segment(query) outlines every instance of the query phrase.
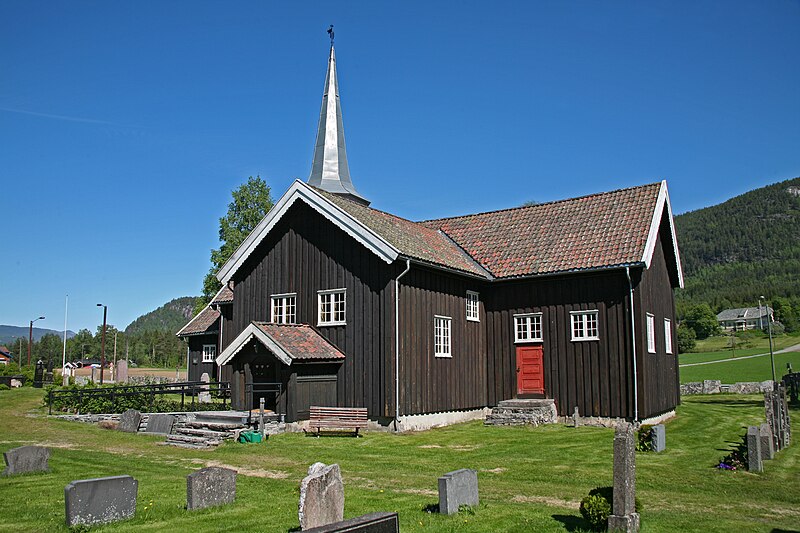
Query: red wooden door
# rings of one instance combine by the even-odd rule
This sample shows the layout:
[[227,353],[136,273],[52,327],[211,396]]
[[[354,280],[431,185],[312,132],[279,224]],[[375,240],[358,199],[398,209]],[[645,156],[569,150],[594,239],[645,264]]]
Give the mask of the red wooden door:
[[541,345],[532,345],[528,346],[517,346],[516,350],[517,376],[517,392],[518,396],[526,395],[541,394],[545,393],[544,384],[543,350]]

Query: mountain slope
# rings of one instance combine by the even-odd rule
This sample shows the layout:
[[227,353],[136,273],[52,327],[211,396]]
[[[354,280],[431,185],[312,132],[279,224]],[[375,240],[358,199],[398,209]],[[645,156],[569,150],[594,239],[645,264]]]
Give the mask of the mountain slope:
[[[29,326],[0,325],[0,344],[11,344],[16,339],[21,337],[27,340],[29,335]],[[57,335],[58,337],[63,339],[63,331],[59,331],[43,328],[38,328],[34,327],[32,333],[33,339],[36,341],[40,340],[44,335],[49,334]],[[67,330],[67,340],[73,337],[77,334],[70,330]]]
[[182,328],[189,320],[192,316],[192,312],[194,307],[195,297],[181,297],[172,300],[155,310],[145,314],[139,317],[126,327],[125,333],[130,334],[151,331],[164,331],[175,332]]
[[720,204],[680,215],[675,217],[682,262],[686,275],[686,288],[678,295],[681,300],[708,302],[713,307],[739,305],[754,305],[761,294],[771,298],[776,296],[797,297],[800,284],[800,178],[795,178],[745,193]]

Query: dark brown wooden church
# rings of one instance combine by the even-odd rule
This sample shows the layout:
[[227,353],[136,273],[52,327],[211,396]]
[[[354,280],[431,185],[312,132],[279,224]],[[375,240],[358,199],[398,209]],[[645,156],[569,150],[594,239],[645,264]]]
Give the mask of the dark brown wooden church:
[[560,415],[569,415],[576,406],[581,415],[642,420],[670,412],[680,402],[673,289],[683,285],[682,273],[666,181],[556,202],[416,223],[372,208],[352,185],[346,157],[334,51],[331,47],[312,171],[307,183],[296,180],[217,274],[223,287],[210,304],[177,334],[189,340],[189,379],[198,379],[203,372],[231,382],[233,407],[246,410],[267,394],[269,406],[293,421],[307,418],[310,405],[366,407],[372,420],[402,422],[454,412],[473,413],[511,398],[553,398]]

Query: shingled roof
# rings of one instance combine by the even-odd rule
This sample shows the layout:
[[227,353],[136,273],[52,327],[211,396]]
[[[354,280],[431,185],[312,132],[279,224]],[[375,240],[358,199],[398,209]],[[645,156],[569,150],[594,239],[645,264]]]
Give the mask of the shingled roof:
[[207,306],[199,313],[175,335],[180,337],[214,333],[218,332],[218,321],[220,312]]
[[338,361],[344,359],[345,355],[311,326],[306,324],[279,324],[253,321],[224,349],[215,362],[220,365],[229,363],[236,355],[252,341],[256,340],[269,350],[276,358],[288,366],[295,361]]
[[226,282],[223,286],[214,297],[211,303],[216,305],[221,304],[226,304],[234,302],[234,292]]
[[421,225],[444,232],[496,278],[502,278],[607,267],[642,262],[661,188],[661,183],[647,185],[536,205],[450,218],[425,221]]

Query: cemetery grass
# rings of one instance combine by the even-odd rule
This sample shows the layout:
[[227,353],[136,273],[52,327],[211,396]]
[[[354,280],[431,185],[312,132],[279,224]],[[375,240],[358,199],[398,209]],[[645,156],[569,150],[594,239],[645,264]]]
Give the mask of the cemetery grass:
[[[289,531],[299,526],[297,508],[299,483],[312,462],[340,463],[346,488],[345,518],[376,511],[399,511],[402,532],[582,531],[588,528],[578,512],[579,501],[592,487],[612,485],[612,430],[604,428],[573,428],[557,425],[534,428],[485,427],[479,422],[402,435],[368,432],[363,438],[335,437],[314,438],[295,433],[271,437],[266,444],[226,444],[211,452],[158,446],[163,437],[128,434],[46,417],[39,389],[0,391],[0,452],[28,443],[51,446],[50,473],[0,478],[0,531],[68,531],[64,523],[64,486],[72,480],[128,474],[139,480],[139,499],[134,519],[91,529],[95,531]],[[745,432],[745,426],[763,421],[763,399],[758,396],[719,395],[685,398],[676,417],[667,423],[667,450],[660,454],[637,455],[638,496],[642,504],[642,531],[763,531],[796,529],[800,519],[800,445],[791,447],[765,463],[764,474],[717,471],[713,466]],[[185,511],[186,475],[202,466],[227,465],[239,471],[235,504],[194,512]],[[481,504],[474,510],[449,517],[425,512],[425,507],[437,504],[437,476],[464,467],[478,469]],[[799,427],[798,409],[792,411],[794,427]]]

